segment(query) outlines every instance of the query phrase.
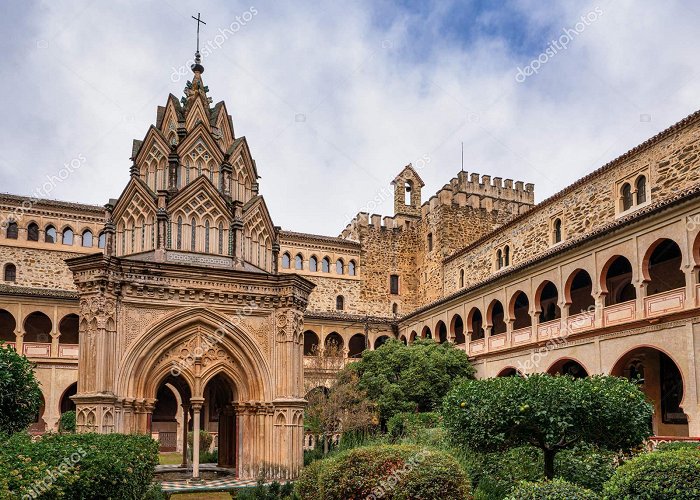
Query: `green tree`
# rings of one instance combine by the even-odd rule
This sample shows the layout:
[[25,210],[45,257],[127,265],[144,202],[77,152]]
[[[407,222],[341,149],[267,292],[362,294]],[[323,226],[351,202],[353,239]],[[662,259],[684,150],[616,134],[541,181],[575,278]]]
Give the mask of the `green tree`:
[[554,476],[554,458],[557,452],[584,442],[611,451],[628,450],[638,445],[651,435],[650,423],[653,409],[637,386],[622,378],[597,376],[581,379],[540,374],[527,377],[507,377],[464,382],[452,390],[443,401],[442,412],[449,439],[453,444],[481,451],[498,451],[529,444],[543,450],[545,476],[550,479]]
[[419,339],[407,346],[393,339],[374,351],[365,351],[360,361],[350,365],[347,369],[356,370],[359,376],[359,385],[377,405],[381,420],[385,422],[395,414],[403,412],[426,412],[438,408],[443,398],[455,383],[473,377],[474,371],[465,352],[448,343],[439,344],[429,339],[425,340]]
[[0,433],[10,434],[24,430],[33,422],[40,410],[42,396],[40,388],[32,367],[26,357],[20,355],[12,348],[0,342]]

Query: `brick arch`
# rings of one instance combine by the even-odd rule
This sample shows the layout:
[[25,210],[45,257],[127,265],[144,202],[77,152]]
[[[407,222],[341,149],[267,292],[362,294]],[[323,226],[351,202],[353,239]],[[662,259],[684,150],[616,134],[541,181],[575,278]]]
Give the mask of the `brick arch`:
[[584,370],[585,374],[584,376],[589,376],[590,372],[582,362],[578,359],[569,356],[565,356],[556,360],[545,372],[551,375],[555,375],[559,374],[561,370],[567,363],[572,362],[580,366]]
[[450,322],[450,327],[449,331],[450,337],[454,342],[456,344],[462,344],[466,342],[466,336],[467,332],[465,323],[460,314],[454,314]]
[[[505,313],[505,309],[501,301],[497,299],[493,299],[489,305],[487,309],[486,320],[486,325],[492,328],[491,332],[492,336],[506,332]],[[498,314],[500,310],[504,316],[495,324],[494,319],[494,313]]]
[[[517,290],[512,295],[509,301],[507,314],[509,319],[513,322],[513,329],[515,330],[532,326],[532,318],[529,313],[530,307],[531,306],[529,298],[524,290]],[[527,303],[527,309],[525,312],[526,318],[516,317],[516,307],[518,300],[522,296]]]
[[425,339],[426,338],[430,338],[434,337],[432,331],[428,325],[424,325],[421,331],[421,333],[420,337]]
[[440,319],[435,326],[435,340],[441,343],[446,342],[449,340],[447,327],[444,322]]
[[[593,276],[586,268],[578,268],[570,273],[564,285],[564,299],[565,303],[570,305],[573,304],[576,298],[583,305],[589,306],[595,304],[595,301],[592,295],[593,291]],[[572,297],[572,286],[575,280],[583,275],[584,272],[591,284],[590,299],[581,297]],[[575,314],[582,311],[576,311],[574,312],[570,311],[570,314]]]
[[[656,250],[660,248],[661,245],[668,245],[672,249],[677,249],[680,255],[680,261],[678,269],[669,270],[669,272],[674,272],[678,271],[679,274],[673,278],[678,278],[679,282],[682,276],[683,286],[685,285],[685,276],[682,269],[683,264],[684,252],[681,246],[674,240],[671,238],[663,237],[657,239],[649,246],[644,255],[641,268],[642,276],[644,281],[650,284],[655,281],[651,268],[652,264],[651,260]],[[662,279],[658,276],[656,276],[657,281]],[[667,276],[668,276],[668,273],[663,273]]]
[[700,267],[700,233],[699,231],[694,240],[692,252],[694,261],[695,267]]
[[515,376],[524,377],[523,373],[518,369],[514,366],[508,365],[500,370],[496,376],[497,377],[502,377]]
[[474,320],[477,312],[481,323],[479,326],[478,336],[477,339],[484,338],[485,334],[484,323],[484,319],[483,315],[478,307],[472,307],[469,312],[467,316],[467,323],[466,327],[468,336],[470,340],[477,340],[474,337]]

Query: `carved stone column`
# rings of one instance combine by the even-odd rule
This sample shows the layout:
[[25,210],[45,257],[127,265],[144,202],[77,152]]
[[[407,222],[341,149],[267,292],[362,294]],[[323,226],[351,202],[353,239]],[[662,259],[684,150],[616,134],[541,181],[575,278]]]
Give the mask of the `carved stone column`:
[[189,421],[188,423],[189,415],[190,405],[185,403],[181,404],[183,412],[182,425],[182,458],[181,467],[186,468],[188,464],[187,454],[188,444],[187,440]]
[[177,153],[177,144],[170,144],[170,152],[168,156],[168,168],[169,172],[168,181],[168,191],[173,194],[177,192],[179,184],[178,177],[180,173],[180,159]]
[[200,464],[200,450],[199,452],[200,440],[201,410],[204,402],[204,398],[190,398],[193,412],[193,460],[192,464],[193,466],[192,481],[200,481],[200,476],[199,468]]

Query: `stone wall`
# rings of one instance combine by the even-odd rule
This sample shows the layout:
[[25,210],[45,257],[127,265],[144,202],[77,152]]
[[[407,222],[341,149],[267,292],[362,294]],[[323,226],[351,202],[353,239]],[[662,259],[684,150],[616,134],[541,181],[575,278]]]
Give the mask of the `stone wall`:
[[16,285],[27,287],[70,290],[75,290],[73,276],[63,260],[81,255],[77,253],[23,248],[0,245],[0,266],[3,270],[7,263],[12,263],[17,267]]
[[[486,240],[458,255],[446,260],[444,271],[444,288],[446,296],[459,289],[459,270],[465,270],[465,286],[470,286],[488,277],[496,271],[494,264],[494,253],[497,248],[509,243],[512,252],[511,263],[518,264],[545,252],[554,246],[551,233],[552,220],[558,216],[563,221],[563,238],[581,236],[592,232],[615,220],[620,214],[619,190],[624,182],[631,182],[641,174],[647,175],[649,197],[644,206],[668,199],[681,190],[699,182],[698,171],[698,154],[700,150],[700,113],[641,145],[545,201],[526,214],[522,215]],[[624,214],[635,212],[635,207]]]

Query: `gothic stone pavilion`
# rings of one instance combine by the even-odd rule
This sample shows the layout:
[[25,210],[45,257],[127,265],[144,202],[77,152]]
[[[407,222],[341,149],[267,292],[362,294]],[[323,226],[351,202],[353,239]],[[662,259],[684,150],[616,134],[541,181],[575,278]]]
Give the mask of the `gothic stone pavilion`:
[[61,413],[75,408],[79,431],[152,433],[164,450],[185,450],[187,429],[200,428],[214,433],[220,465],[234,468],[240,478],[254,478],[261,469],[279,477],[295,477],[302,463],[302,449],[314,441],[302,431],[305,394],[329,383],[335,370],[393,337],[409,344],[421,336],[454,343],[469,354],[480,378],[544,372],[575,375],[610,374],[637,379],[655,406],[653,425],[656,440],[700,438],[699,376],[700,336],[700,112],[695,113],[538,204],[534,204],[534,185],[461,171],[423,204],[420,165],[405,167],[394,180],[394,216],[358,214],[337,238],[293,232],[274,226],[259,190],[258,172],[245,138],[237,135],[224,102],[212,106],[197,63],[181,101],[171,94],[142,141],[134,141],[130,180],[119,198],[101,207],[1,194],[0,259],[4,280],[0,285],[0,337],[35,362],[45,402],[33,431],[55,430]]

